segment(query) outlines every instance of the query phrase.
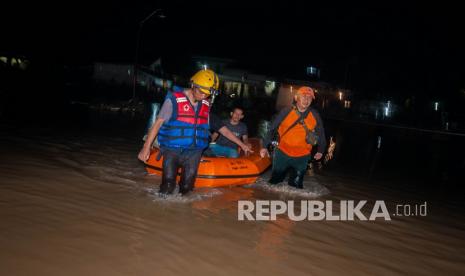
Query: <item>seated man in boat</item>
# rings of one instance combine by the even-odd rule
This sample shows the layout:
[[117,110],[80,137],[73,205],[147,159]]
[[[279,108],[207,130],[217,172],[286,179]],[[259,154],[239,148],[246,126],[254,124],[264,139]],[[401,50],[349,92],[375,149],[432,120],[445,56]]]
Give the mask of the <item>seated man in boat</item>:
[[[212,142],[209,147],[212,154],[216,156],[235,158],[239,157],[239,154],[237,145],[226,137],[222,135],[215,131],[212,135]],[[247,126],[240,120],[244,118],[244,111],[239,107],[235,107],[230,114],[231,117],[229,119],[224,121],[224,125],[231,131],[232,131],[237,138],[242,139],[243,143],[249,144],[248,139],[248,133]]]
[[[146,140],[143,147],[139,153],[138,158],[144,162],[148,160],[153,141],[158,136],[160,147],[160,151],[163,155],[163,164],[162,181],[159,192],[161,194],[169,194],[173,193],[176,187],[176,177],[179,169],[181,169],[181,176],[179,184],[179,193],[185,194],[193,190],[199,164],[203,150],[208,146],[209,134],[209,127],[215,123],[210,122],[210,105],[209,96],[217,90],[219,86],[219,80],[217,74],[211,70],[207,69],[198,71],[191,79],[190,87],[186,89],[180,89],[168,94],[159,115],[150,129]],[[221,127],[217,130],[228,137],[228,131],[226,127]],[[250,148],[239,140],[237,141],[246,153]],[[236,138],[232,133],[229,133],[233,139]]]

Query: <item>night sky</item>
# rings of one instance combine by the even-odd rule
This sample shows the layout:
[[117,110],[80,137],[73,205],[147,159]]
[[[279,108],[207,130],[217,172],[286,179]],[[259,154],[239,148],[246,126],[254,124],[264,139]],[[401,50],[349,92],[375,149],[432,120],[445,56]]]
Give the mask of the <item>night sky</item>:
[[3,11],[2,22],[3,41],[0,51],[47,57],[53,62],[72,64],[81,64],[96,61],[133,62],[139,22],[157,8],[164,8],[165,19],[151,18],[142,26],[140,62],[148,64],[160,55],[186,63],[191,55],[202,55],[236,59],[241,67],[263,74],[302,78],[306,65],[314,65],[320,68],[322,80],[369,93],[418,94],[437,95],[439,88],[444,98],[455,94],[465,87],[463,64],[465,60],[464,26],[459,6],[442,6],[422,3],[400,4],[378,4],[366,5],[350,3],[342,4],[293,4],[289,1],[276,5],[260,5],[234,1],[200,2],[188,5],[173,1],[160,2],[150,1],[111,1],[98,3],[68,2],[56,5],[40,3],[30,7],[18,4]]

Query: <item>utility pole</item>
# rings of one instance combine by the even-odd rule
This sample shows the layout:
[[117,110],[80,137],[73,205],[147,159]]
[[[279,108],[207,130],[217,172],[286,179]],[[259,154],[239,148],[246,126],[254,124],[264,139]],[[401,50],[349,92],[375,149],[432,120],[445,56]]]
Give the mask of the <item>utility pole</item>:
[[143,27],[145,22],[151,18],[155,15],[157,15],[157,17],[162,19],[167,17],[163,14],[163,9],[156,9],[149,15],[146,18],[139,22],[139,25],[137,34],[136,43],[135,58],[133,66],[133,92],[132,101],[134,105],[137,84],[138,66],[139,53],[140,45],[140,40]]

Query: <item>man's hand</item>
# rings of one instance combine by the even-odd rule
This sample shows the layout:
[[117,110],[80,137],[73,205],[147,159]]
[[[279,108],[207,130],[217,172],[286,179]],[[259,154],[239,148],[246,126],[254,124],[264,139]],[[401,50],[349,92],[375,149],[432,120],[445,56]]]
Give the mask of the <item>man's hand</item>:
[[253,152],[251,144],[247,144],[241,143],[240,146],[246,156],[250,153],[254,153]]
[[268,150],[266,148],[262,148],[260,151],[260,154],[261,158],[264,158],[265,156],[270,157]]
[[154,122],[148,133],[143,147],[139,153],[138,155],[138,159],[144,162],[147,161],[150,155],[150,150],[152,146],[152,144],[155,139],[157,135],[159,130],[163,124],[165,119],[159,118]]
[[148,160],[150,155],[150,148],[144,146],[141,150],[138,155],[138,159],[144,162]]
[[315,160],[320,160],[322,158],[323,154],[318,152],[318,153],[315,154],[314,157]]

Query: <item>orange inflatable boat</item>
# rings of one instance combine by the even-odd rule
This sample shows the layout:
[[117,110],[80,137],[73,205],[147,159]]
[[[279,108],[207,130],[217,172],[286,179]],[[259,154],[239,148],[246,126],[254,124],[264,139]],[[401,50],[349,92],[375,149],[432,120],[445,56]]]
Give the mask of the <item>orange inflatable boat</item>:
[[[215,187],[250,184],[255,182],[259,176],[261,174],[270,166],[271,162],[270,157],[261,158],[259,153],[260,149],[260,140],[257,138],[250,138],[249,141],[252,145],[252,148],[254,152],[246,156],[242,153],[239,158],[211,157],[202,157],[199,167],[195,185],[195,187]],[[154,174],[161,175],[162,171],[163,157],[157,161],[156,158],[160,149],[154,148],[151,153],[150,157],[146,162],[146,169],[149,174]]]

